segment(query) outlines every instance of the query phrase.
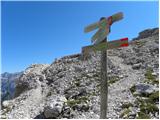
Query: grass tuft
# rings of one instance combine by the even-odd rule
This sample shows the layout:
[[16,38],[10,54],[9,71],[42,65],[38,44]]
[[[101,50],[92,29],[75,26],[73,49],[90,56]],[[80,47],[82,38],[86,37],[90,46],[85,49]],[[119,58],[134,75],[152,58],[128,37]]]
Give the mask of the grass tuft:
[[108,83],[109,85],[114,83],[118,81],[119,81],[119,80],[118,76],[113,76],[109,78]]
[[124,109],[125,108],[133,107],[133,104],[131,103],[124,103],[124,105],[123,103],[121,107]]
[[146,78],[145,82],[153,84],[155,84],[159,85],[159,81],[155,79],[157,78],[156,77],[152,75],[153,71],[153,69],[152,68],[148,68],[145,74],[145,78]]
[[124,118],[122,117],[126,116],[128,117],[129,112],[131,112],[131,110],[127,108],[128,109],[126,109],[120,114],[120,118]]
[[133,94],[136,90],[136,86],[134,84],[130,89],[131,93]]
[[138,117],[135,119],[150,119],[150,116],[147,114],[142,112],[138,112]]

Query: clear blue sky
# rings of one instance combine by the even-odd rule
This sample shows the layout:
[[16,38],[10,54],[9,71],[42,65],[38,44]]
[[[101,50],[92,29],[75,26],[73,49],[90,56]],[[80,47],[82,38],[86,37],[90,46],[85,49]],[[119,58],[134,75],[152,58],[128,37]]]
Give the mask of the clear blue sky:
[[124,19],[112,25],[111,32],[107,39],[112,40],[124,37],[129,37],[130,40],[138,35],[139,32],[145,29],[150,28],[158,27],[158,2],[94,2],[55,2],[2,2],[2,19],[1,17],[2,25],[1,41],[2,55],[2,72],[15,72],[24,70],[28,66],[33,63],[52,63],[55,58],[59,58],[63,56],[82,52],[81,51],[81,46],[91,45],[90,38],[95,32],[85,34],[83,31],[84,27],[91,23],[98,21],[100,17],[105,16],[109,16],[115,13],[120,11],[124,13]]

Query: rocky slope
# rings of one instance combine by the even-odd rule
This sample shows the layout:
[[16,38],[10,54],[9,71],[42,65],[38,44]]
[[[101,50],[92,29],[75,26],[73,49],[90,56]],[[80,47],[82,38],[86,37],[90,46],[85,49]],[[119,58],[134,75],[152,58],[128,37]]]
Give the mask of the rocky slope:
[[[16,84],[16,98],[12,100],[4,101],[3,104],[3,109],[1,110],[1,114],[2,118],[60,118],[99,118],[100,110],[100,100],[99,96],[100,84],[100,52],[95,53],[91,53],[91,58],[86,60],[82,60],[82,54],[77,54],[73,55],[64,57],[56,60],[50,65],[42,64],[36,64],[32,65],[25,70],[18,80]],[[110,118],[158,118],[159,116],[159,78],[158,80],[159,72],[159,28],[150,29],[140,32],[139,36],[132,41],[130,46],[125,48],[121,48],[107,51],[108,56],[107,60],[108,68],[107,68],[109,88],[108,103],[108,112],[107,117]]]

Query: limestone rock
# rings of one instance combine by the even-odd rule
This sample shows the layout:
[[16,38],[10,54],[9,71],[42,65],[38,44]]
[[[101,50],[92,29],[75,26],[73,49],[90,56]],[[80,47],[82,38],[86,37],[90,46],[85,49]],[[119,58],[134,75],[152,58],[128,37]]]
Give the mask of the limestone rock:
[[48,98],[46,105],[44,109],[44,114],[46,118],[57,118],[61,113],[65,102],[67,101],[65,97],[61,96],[52,96]]
[[140,83],[140,84],[135,85],[136,91],[136,93],[141,94],[150,94],[158,90],[159,89],[156,89],[154,85],[152,85],[144,83]]
[[10,104],[10,102],[6,100],[7,101],[3,101],[2,105],[4,108],[8,108]]
[[132,67],[132,68],[138,70],[136,69],[140,69],[141,65],[140,62],[139,64],[134,64]]

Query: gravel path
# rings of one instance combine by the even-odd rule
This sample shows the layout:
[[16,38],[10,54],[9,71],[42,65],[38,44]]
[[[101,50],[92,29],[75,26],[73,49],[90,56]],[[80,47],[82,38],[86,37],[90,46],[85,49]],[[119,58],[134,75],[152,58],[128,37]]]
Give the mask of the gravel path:
[[41,93],[41,87],[37,87],[39,88],[33,89],[25,93],[26,95],[27,97],[28,95],[27,99],[23,100],[21,100],[21,102],[16,101],[18,102],[17,105],[15,101],[15,107],[11,112],[9,116],[9,118],[20,119],[20,118],[22,119],[27,118],[27,119],[36,117],[37,113],[38,115],[40,111],[43,107],[43,95]]
[[126,76],[110,86],[109,89],[108,102],[108,113],[107,117],[110,118],[119,118],[120,110],[121,110],[120,108],[123,102],[129,102],[133,103],[133,102],[135,99],[132,95],[129,89],[130,87],[139,82],[140,82],[143,77],[143,75],[142,73],[138,73],[141,71],[134,70],[133,71],[132,66],[128,65],[122,63],[123,59],[119,57],[115,56],[108,56],[111,60],[115,66],[119,66],[122,71],[122,75]]

